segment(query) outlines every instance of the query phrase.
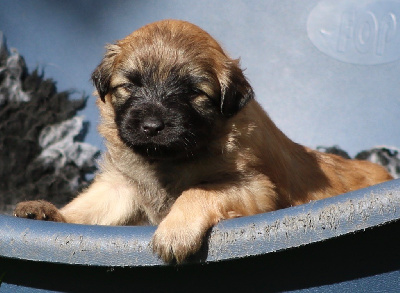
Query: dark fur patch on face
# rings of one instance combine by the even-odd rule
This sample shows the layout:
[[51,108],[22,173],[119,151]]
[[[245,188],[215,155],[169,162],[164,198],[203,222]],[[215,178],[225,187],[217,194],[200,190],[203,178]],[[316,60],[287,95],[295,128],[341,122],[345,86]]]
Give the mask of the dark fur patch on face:
[[214,124],[221,116],[213,102],[199,87],[200,79],[190,75],[180,76],[176,70],[172,70],[165,80],[160,79],[154,80],[155,73],[150,71],[141,76],[131,72],[126,75],[128,82],[114,88],[116,120],[120,136],[124,143],[138,153],[142,155],[153,159],[185,157],[193,157],[208,143]]

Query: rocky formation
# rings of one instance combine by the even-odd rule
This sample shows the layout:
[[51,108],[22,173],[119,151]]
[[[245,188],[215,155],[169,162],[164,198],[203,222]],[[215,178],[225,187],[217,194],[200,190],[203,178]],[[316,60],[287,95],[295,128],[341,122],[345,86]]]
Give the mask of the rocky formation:
[[70,99],[70,92],[57,92],[55,82],[50,79],[45,79],[37,70],[29,73],[22,56],[15,50],[8,51],[5,39],[0,31],[0,213],[10,213],[16,203],[23,200],[38,199],[46,199],[60,206],[64,204],[76,195],[78,191],[88,184],[87,176],[96,170],[95,160],[99,153],[97,148],[83,142],[84,138],[89,126],[88,122],[84,122],[82,117],[76,116],[77,111],[85,107],[86,97],[78,99]]

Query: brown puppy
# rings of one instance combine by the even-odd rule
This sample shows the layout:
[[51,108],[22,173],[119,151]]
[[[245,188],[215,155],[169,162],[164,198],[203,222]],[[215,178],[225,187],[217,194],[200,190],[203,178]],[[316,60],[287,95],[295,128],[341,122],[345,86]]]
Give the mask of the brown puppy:
[[144,26],[116,44],[107,46],[107,54],[92,75],[99,97],[98,102],[102,119],[99,130],[106,140],[107,148],[100,171],[94,182],[88,189],[59,211],[52,205],[44,201],[24,202],[17,205],[15,216],[74,223],[116,225],[159,224],[152,242],[153,248],[164,260],[181,262],[199,249],[206,231],[220,220],[260,213],[301,204],[361,188],[391,179],[390,175],[380,166],[364,161],[346,160],[337,156],[316,152],[293,142],[280,131],[253,98],[253,91],[239,67],[238,60],[231,59],[211,36],[193,24],[181,21],[167,20]]

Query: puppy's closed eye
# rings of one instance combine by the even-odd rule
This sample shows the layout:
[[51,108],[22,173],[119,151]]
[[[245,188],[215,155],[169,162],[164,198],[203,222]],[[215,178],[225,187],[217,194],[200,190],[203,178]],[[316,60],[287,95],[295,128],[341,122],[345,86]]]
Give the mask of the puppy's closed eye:
[[127,94],[131,92],[135,89],[134,85],[129,83],[122,83],[124,84],[119,84],[112,87],[111,89],[111,93],[114,94],[118,93],[118,91],[120,91]]

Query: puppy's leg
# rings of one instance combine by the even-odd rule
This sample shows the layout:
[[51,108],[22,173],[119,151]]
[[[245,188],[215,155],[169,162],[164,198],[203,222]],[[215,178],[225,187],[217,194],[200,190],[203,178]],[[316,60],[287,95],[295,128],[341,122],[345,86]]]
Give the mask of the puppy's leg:
[[107,176],[107,180],[98,180],[91,185],[89,189],[84,192],[60,210],[61,213],[69,223],[91,224],[98,225],[118,225],[131,224],[142,219],[133,219],[140,216],[139,207],[136,201],[135,195],[137,191],[134,186],[120,180],[114,181]]
[[144,219],[138,219],[141,215],[138,204],[135,200],[136,189],[125,180],[122,175],[107,173],[107,176],[99,175],[88,189],[64,207],[59,210],[53,205],[45,201],[31,201],[18,204],[14,213],[18,217],[30,218],[42,220],[45,219],[55,221],[72,223],[87,224],[112,225],[123,225],[129,223],[141,222]]
[[175,259],[179,264],[188,256],[198,251],[202,244],[205,235],[208,229],[223,219],[226,219],[269,211],[275,209],[276,194],[273,189],[272,184],[268,181],[257,181],[241,187],[236,186],[218,185],[209,186],[193,189],[183,192],[173,205],[170,212],[159,225],[154,235],[152,243],[154,251],[158,253],[164,261],[169,262]]

